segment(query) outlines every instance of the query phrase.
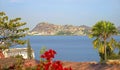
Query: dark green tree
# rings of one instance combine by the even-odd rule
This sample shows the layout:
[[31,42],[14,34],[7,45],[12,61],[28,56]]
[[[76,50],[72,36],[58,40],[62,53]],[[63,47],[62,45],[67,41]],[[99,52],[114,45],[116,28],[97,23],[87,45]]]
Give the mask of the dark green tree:
[[30,41],[28,39],[27,46],[27,55],[28,59],[33,59],[32,50],[30,43]]
[[[107,52],[106,54],[107,49],[105,48],[109,47],[109,51],[111,49],[112,51],[114,39],[110,36],[118,34],[117,33],[117,29],[114,24],[108,21],[109,22],[105,21],[100,21],[96,23],[92,28],[92,34],[91,32],[90,36],[96,38],[93,42],[94,47],[98,49],[100,54],[102,54],[100,55],[105,57],[102,59],[106,61],[107,59]],[[106,44],[110,42],[109,46]]]
[[26,41],[19,38],[25,37],[26,35],[26,31],[30,29],[28,28],[21,27],[27,24],[24,22],[20,22],[21,18],[9,19],[8,20],[8,16],[3,12],[0,12],[0,42],[3,42],[5,44],[2,44],[2,48],[3,46],[9,48],[10,46],[17,45],[17,44],[22,45],[26,43]]

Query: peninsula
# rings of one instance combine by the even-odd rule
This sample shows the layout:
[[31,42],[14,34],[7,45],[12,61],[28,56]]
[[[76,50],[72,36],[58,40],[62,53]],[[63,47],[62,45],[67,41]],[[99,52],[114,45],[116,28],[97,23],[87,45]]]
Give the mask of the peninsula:
[[27,34],[30,35],[83,35],[81,36],[85,35],[88,35],[90,33],[91,29],[91,27],[84,25],[79,26],[69,25],[59,25],[51,24],[47,22],[42,22],[38,24],[34,27],[36,28],[34,28]]
[[[71,35],[84,36],[88,35],[91,31],[91,27],[84,25],[79,26],[69,25],[57,25],[46,22],[40,22],[42,23],[38,23],[32,30],[28,32],[28,35]],[[119,36],[120,34],[120,26],[117,27],[117,28],[119,32]]]

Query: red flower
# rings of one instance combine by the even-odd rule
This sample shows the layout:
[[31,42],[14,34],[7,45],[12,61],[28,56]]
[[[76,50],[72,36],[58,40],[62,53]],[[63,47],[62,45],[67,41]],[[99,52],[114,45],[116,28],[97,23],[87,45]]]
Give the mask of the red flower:
[[62,62],[60,61],[54,61],[52,64],[51,68],[54,70],[64,70],[62,64]]
[[[60,61],[52,61],[52,58],[53,60],[55,53],[56,55],[56,51],[55,51],[51,49],[47,51],[42,55],[39,57],[46,59],[45,63],[44,61],[41,63],[42,64],[37,66],[37,70],[41,70],[39,69],[46,70],[72,70],[70,66],[70,68],[65,68],[62,66],[62,62]],[[46,61],[47,61],[47,62],[46,63]]]
[[39,56],[42,58],[45,58],[45,56],[43,55]]
[[53,58],[55,57],[53,56],[57,53],[53,50],[51,49],[47,51],[42,55],[39,57],[44,58],[49,61]]
[[51,64],[50,62],[46,63],[44,66],[45,70],[49,70],[49,68]]

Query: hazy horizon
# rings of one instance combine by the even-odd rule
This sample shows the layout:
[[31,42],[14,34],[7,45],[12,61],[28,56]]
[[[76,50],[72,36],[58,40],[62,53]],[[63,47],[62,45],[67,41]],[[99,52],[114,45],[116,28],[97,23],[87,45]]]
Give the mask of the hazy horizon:
[[42,22],[46,22],[59,25],[66,25],[66,24],[78,26],[82,25],[93,26],[97,21],[104,20],[112,22],[117,26],[120,26],[120,7],[120,0],[33,0],[35,1],[31,0],[0,0],[0,11],[2,11],[6,13],[9,17],[10,18],[14,18],[21,17],[22,19],[22,21],[27,22],[27,24],[26,26],[30,28],[30,30],[34,28],[38,23]]

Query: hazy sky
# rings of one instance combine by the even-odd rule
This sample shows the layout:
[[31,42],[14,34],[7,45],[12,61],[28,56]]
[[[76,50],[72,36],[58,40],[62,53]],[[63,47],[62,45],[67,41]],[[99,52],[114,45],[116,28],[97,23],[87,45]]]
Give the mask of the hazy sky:
[[94,25],[97,21],[102,20],[110,21],[114,23],[115,23],[116,26],[120,25],[120,0],[0,0],[0,11],[4,11],[10,18],[21,17],[22,19],[22,21],[27,22],[27,26],[31,28],[31,29],[37,24],[40,22],[47,22],[55,24],[64,24],[81,25],[86,25],[90,26]]

